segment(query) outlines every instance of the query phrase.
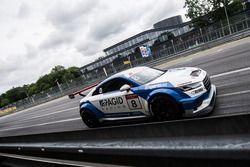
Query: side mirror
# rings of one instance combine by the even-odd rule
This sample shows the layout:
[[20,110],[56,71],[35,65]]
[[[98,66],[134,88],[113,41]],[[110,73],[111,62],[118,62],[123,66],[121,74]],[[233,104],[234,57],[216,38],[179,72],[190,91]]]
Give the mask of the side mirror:
[[121,92],[126,91],[128,92],[130,89],[131,88],[130,85],[124,84],[126,85],[123,85],[120,89]]
[[102,94],[103,93],[102,88],[99,88],[99,94]]

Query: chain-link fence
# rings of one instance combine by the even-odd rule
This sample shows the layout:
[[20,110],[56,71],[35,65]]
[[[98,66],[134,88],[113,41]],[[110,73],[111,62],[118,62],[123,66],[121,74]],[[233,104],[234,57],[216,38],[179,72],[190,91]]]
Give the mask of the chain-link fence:
[[[26,98],[15,103],[11,106],[16,106],[18,110],[49,101],[53,99],[67,95],[73,92],[100,81],[109,76],[115,73],[135,66],[142,65],[147,65],[152,66],[155,62],[160,61],[160,63],[171,57],[180,55],[201,46],[207,45],[216,41],[222,41],[229,37],[249,31],[250,23],[250,13],[244,13],[237,16],[230,18],[230,25],[229,27],[226,20],[215,23],[206,28],[192,29],[188,32],[179,36],[176,36],[174,39],[166,41],[161,41],[153,46],[151,48],[152,52],[151,56],[144,58],[140,56],[130,56],[130,63],[128,64],[119,63],[115,65],[112,63],[106,65],[99,70],[95,70],[90,73],[86,76],[79,77],[73,81],[58,85],[57,87],[53,87],[45,91]],[[231,29],[231,35],[229,29]]]

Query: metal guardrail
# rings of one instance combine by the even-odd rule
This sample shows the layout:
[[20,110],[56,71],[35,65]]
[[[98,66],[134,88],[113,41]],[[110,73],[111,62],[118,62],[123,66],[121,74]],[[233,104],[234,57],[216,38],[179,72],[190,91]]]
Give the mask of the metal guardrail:
[[189,119],[166,122],[157,122],[132,125],[125,125],[117,127],[108,127],[69,132],[63,132],[47,134],[43,134],[20,136],[0,138],[0,153],[9,153],[23,155],[29,155],[41,157],[64,159],[73,159],[79,161],[87,161],[111,163],[115,161],[118,165],[125,163],[123,158],[126,157],[126,162],[131,164],[138,163],[137,158],[161,159],[163,162],[165,158],[183,159],[184,158],[214,160],[245,160],[250,162],[250,113],[245,114],[218,116],[203,118]]
[[224,37],[225,38],[220,38],[216,40],[212,41],[202,44],[199,45],[190,49],[188,49],[184,51],[171,55],[173,56],[165,57],[161,57],[152,61],[144,63],[143,65],[152,67],[155,66],[162,64],[164,62],[171,61],[169,60],[175,59],[179,57],[187,56],[213,47],[229,42],[234,41],[244,38],[245,38],[250,36],[250,29],[246,29],[228,36]]

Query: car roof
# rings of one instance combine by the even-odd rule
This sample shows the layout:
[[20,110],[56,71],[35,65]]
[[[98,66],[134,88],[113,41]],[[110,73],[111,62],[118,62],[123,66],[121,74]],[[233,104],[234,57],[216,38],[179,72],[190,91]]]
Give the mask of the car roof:
[[138,66],[140,67],[135,67],[125,70],[113,75],[106,79],[104,80],[108,80],[119,77],[128,78],[134,74],[139,72],[142,71],[143,71],[149,68],[150,67],[142,66]]
[[126,77],[127,78],[132,75],[138,72],[143,71],[146,69],[150,68],[145,66],[141,66],[139,67],[135,67],[125,70],[113,75],[114,76],[112,76],[108,78],[107,79],[119,77]]
[[135,67],[119,72],[107,78],[98,84],[97,87],[105,82],[114,78],[120,78],[118,77],[123,78],[128,78],[134,74],[138,72],[143,71],[147,69],[149,69],[149,67],[143,66],[138,66],[140,67]]

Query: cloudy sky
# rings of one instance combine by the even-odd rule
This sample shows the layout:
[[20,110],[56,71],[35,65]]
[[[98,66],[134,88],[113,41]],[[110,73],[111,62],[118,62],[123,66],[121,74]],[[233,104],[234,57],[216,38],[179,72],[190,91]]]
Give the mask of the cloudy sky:
[[104,56],[103,49],[140,32],[151,28],[154,23],[168,17],[180,14],[184,17],[185,12],[184,5],[184,0],[89,0],[0,0],[0,73],[1,77],[0,84],[0,94],[13,87],[20,86],[34,82],[42,75],[49,73],[52,68],[56,65],[62,65],[66,67],[75,66],[80,67],[95,60],[98,56]]

